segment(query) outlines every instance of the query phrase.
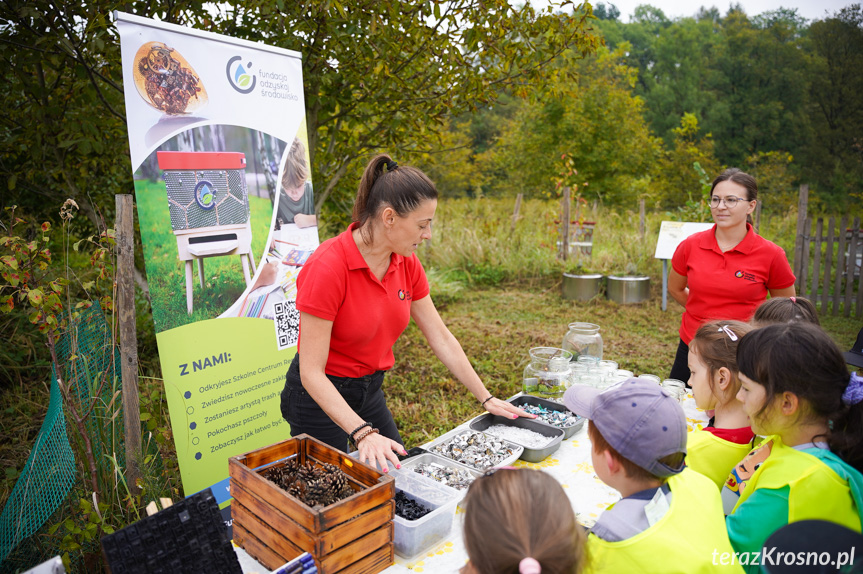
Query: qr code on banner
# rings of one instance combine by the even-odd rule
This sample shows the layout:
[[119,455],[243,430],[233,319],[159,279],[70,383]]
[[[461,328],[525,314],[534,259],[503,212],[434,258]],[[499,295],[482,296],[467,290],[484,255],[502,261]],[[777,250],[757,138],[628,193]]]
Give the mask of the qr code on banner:
[[293,299],[282,302],[274,303],[274,321],[279,350],[296,345],[298,341],[299,329],[299,313],[296,308],[296,303]]

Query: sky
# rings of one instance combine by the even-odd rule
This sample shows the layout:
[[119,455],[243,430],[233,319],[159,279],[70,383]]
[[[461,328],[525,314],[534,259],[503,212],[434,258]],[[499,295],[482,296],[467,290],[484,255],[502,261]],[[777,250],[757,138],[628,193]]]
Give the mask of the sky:
[[[669,19],[684,16],[694,16],[700,6],[717,7],[721,14],[725,14],[732,2],[727,0],[595,0],[596,3],[602,2],[613,4],[620,10],[622,22],[629,22],[634,9],[641,4],[647,4],[661,9]],[[851,0],[740,0],[736,3],[741,4],[748,15],[753,16],[769,10],[775,10],[781,7],[788,8],[796,8],[798,15],[808,20],[821,19],[825,18],[825,11],[832,15],[840,9],[853,3]]]

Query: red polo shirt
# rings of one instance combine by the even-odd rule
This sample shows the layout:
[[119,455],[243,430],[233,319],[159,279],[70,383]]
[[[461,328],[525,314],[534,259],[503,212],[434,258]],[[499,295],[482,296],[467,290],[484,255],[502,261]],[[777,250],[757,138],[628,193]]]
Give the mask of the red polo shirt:
[[687,278],[689,293],[679,332],[682,340],[688,345],[701,324],[712,320],[723,319],[749,321],[758,306],[765,301],[769,290],[787,288],[794,284],[795,278],[783,249],[758,235],[747,222],[747,234],[737,246],[723,254],[715,238],[715,226],[708,230],[691,235],[678,246],[672,259],[672,266],[675,272]]
[[308,260],[298,275],[296,305],[298,310],[333,322],[330,349],[325,371],[329,375],[344,377],[360,377],[377,371],[390,369],[394,363],[392,346],[410,322],[411,301],[421,299],[429,294],[429,285],[422,266],[415,254],[407,258],[393,252],[389,266],[382,280],[378,280],[371,271],[360,253],[351,233],[356,224],[352,224],[347,231],[322,243]]

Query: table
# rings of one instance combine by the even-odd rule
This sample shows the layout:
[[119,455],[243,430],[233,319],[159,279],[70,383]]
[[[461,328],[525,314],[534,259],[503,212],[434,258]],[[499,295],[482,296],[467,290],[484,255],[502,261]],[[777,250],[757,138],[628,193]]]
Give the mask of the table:
[[[517,460],[515,467],[537,468],[551,474],[561,483],[570,500],[579,523],[593,525],[601,512],[620,498],[619,493],[606,485],[595,475],[591,462],[591,446],[585,424],[579,431],[563,442],[558,450],[538,464]],[[461,518],[464,512],[460,506],[456,510],[456,517],[449,535],[442,541],[411,559],[405,559],[396,554],[394,564],[382,572],[389,574],[457,572],[468,560],[462,537]],[[703,410],[697,408],[691,390],[682,404],[686,418],[689,431],[703,428],[710,419]],[[268,571],[253,560],[241,549],[237,549],[244,572],[264,574]],[[456,427],[460,430],[468,430],[472,419]]]

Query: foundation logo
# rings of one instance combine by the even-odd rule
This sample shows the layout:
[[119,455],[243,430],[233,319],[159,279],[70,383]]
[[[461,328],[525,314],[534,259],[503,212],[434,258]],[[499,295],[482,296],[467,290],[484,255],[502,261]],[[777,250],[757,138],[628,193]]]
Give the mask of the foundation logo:
[[410,301],[412,299],[410,294],[411,293],[400,289],[398,292],[398,295],[399,299],[403,301],[406,300]]
[[256,83],[256,76],[249,72],[252,66],[252,62],[247,62],[244,66],[241,56],[234,56],[228,60],[226,67],[226,72],[229,83],[236,91],[242,94],[248,94],[254,90]]
[[752,282],[756,282],[755,274],[745,272],[741,270],[735,272],[735,278],[741,278],[748,281]]
[[197,204],[204,210],[209,210],[215,207],[215,190],[211,182],[204,180],[200,180],[194,190],[194,197]]

